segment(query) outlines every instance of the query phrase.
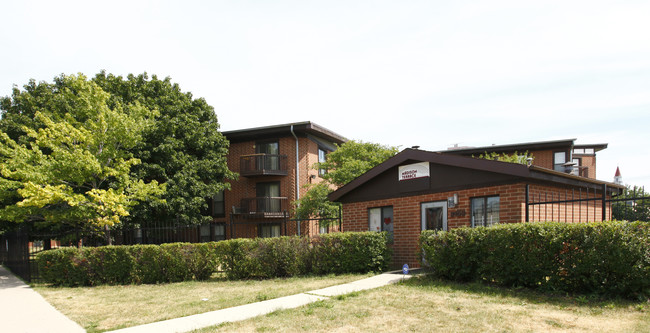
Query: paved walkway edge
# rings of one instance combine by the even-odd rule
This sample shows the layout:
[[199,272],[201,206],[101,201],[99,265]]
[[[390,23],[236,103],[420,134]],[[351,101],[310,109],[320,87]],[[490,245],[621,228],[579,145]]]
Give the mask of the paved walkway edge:
[[174,333],[187,332],[206,327],[218,325],[223,323],[239,321],[252,318],[279,310],[295,308],[334,296],[346,294],[353,292],[371,289],[394,283],[411,277],[411,275],[403,275],[391,273],[386,273],[376,276],[344,284],[265,301],[238,306],[190,316],[178,318],[111,331],[117,333]]
[[4,267],[0,265],[0,331],[7,332],[44,333],[42,332],[55,333],[65,333],[86,332],[81,326],[64,315],[47,302],[44,298],[21,280],[14,275]]

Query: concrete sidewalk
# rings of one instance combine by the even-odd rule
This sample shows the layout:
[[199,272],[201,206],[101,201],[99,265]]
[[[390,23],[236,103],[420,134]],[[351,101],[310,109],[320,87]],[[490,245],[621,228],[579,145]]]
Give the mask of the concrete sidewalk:
[[4,267],[0,265],[0,331],[7,332],[44,333],[42,332],[63,333],[86,332],[83,328],[75,322],[66,317],[52,306],[40,295],[10,272]]
[[243,320],[270,313],[279,310],[295,308],[334,296],[347,294],[352,292],[376,288],[410,278],[412,275],[404,275],[400,273],[386,273],[349,283],[270,300],[199,314],[122,329],[111,332],[130,333],[167,333],[186,332],[223,323]]

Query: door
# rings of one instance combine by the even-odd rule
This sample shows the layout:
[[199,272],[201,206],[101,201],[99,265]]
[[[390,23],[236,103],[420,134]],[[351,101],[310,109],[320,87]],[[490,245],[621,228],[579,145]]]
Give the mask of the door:
[[421,230],[440,230],[447,231],[447,201],[440,201],[438,202],[433,202],[425,203],[421,204]]
[[261,170],[280,170],[279,159],[279,142],[265,142],[263,143],[259,143],[256,145],[258,154],[265,154],[261,158],[259,168]]
[[280,182],[271,182],[269,183],[258,183],[256,187],[257,203],[257,207],[258,211],[263,212],[281,212],[280,193]]

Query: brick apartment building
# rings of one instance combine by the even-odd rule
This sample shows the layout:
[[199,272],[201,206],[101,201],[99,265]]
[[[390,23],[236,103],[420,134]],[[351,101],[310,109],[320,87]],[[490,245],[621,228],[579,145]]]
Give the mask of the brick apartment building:
[[599,144],[575,145],[576,139],[567,139],[563,140],[546,141],[501,145],[496,145],[480,147],[461,147],[455,146],[439,152],[445,154],[473,157],[477,157],[484,153],[511,154],[517,153],[522,154],[526,152],[533,157],[532,165],[563,172],[568,172],[574,175],[595,179],[596,177],[596,153],[607,148],[607,144]]
[[[512,223],[550,220],[570,222],[587,221],[599,221],[602,214],[611,215],[610,207],[595,207],[600,203],[599,199],[620,193],[624,186],[575,175],[566,162],[578,156],[589,161],[581,164],[584,174],[595,174],[595,152],[604,145],[579,147],[572,144],[572,139],[560,146],[558,142],[539,143],[536,150],[532,144],[510,146],[520,151],[520,147],[525,147],[542,166],[509,163],[479,159],[459,155],[479,155],[486,150],[475,150],[432,152],[414,149],[407,149],[330,194],[330,200],[343,203],[343,231],[387,231],[392,238],[394,253],[393,264],[397,267],[405,263],[418,267],[418,238],[421,231],[430,229],[445,230],[466,226],[470,227],[487,226],[499,223]],[[528,205],[534,201],[555,202],[554,204]],[[558,151],[566,157],[563,162]],[[566,200],[571,202],[557,203]]]
[[231,189],[215,195],[208,204],[215,222],[209,226],[203,226],[201,232],[205,239],[216,240],[243,237],[274,237],[284,235],[312,235],[329,231],[319,227],[316,221],[288,222],[292,217],[292,203],[303,195],[307,190],[306,185],[322,181],[320,171],[313,168],[314,164],[325,159],[325,155],[347,140],[340,135],[311,122],[295,123],[222,132],[230,142],[228,161],[229,169],[239,174],[239,179],[230,181]]

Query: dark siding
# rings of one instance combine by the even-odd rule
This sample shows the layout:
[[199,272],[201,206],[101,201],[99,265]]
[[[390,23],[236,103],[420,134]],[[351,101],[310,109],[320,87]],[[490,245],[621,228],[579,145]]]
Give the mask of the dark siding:
[[514,176],[465,168],[448,166],[436,164],[430,164],[430,177],[401,181],[398,180],[398,167],[391,168],[370,180],[362,186],[355,189],[341,197],[339,201],[344,203],[400,197],[457,190],[511,183],[522,180]]

